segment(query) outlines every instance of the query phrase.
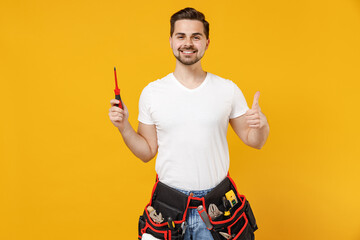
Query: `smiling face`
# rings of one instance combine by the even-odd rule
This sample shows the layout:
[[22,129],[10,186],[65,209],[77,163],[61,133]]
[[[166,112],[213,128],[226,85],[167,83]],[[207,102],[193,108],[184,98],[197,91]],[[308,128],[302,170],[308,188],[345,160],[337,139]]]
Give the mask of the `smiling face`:
[[197,20],[193,20],[183,19],[175,22],[173,35],[170,38],[170,45],[173,51],[174,55],[179,62],[185,65],[192,65],[196,63],[204,56],[205,52],[208,47],[210,40],[206,38],[204,31],[204,26],[202,22]]

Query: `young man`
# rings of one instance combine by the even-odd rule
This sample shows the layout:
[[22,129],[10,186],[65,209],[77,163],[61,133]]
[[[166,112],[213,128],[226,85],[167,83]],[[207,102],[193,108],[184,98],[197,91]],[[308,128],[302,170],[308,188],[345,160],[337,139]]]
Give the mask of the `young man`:
[[[124,110],[114,105],[120,102],[114,99],[110,101],[112,106],[109,112],[110,119],[120,132],[126,144],[133,153],[144,162],[148,162],[158,153],[156,161],[156,171],[161,182],[186,194],[197,197],[202,197],[221,182],[227,175],[229,168],[229,154],[226,136],[229,123],[243,142],[251,147],[259,149],[264,145],[269,133],[269,127],[265,115],[261,112],[258,101],[260,93],[255,93],[252,109],[248,108],[246,101],[241,91],[233,82],[204,71],[201,65],[201,59],[209,46],[209,25],[203,14],[192,8],[186,8],[174,14],[171,18],[170,46],[176,59],[175,71],[145,87],[141,95],[139,103],[138,132],[134,131],[128,120],[128,111],[125,105]],[[185,234],[185,239],[213,239],[211,235],[195,209],[189,209],[187,218],[188,228]]]

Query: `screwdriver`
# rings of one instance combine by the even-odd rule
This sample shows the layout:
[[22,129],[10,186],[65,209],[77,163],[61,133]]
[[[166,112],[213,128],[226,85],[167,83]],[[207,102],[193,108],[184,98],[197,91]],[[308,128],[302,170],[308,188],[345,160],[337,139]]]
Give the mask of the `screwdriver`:
[[210,221],[209,217],[206,212],[203,206],[201,205],[199,206],[198,206],[197,210],[199,214],[206,226],[208,230],[212,230],[213,228],[213,227]]
[[116,67],[114,67],[115,83],[115,88],[114,90],[115,94],[115,98],[121,102],[119,104],[115,104],[115,106],[119,107],[120,104],[120,108],[123,109],[122,101],[120,95],[120,89],[118,88],[117,77],[116,71]]
[[175,224],[171,217],[168,217],[167,222],[168,223],[168,227],[172,230],[176,229],[175,228]]

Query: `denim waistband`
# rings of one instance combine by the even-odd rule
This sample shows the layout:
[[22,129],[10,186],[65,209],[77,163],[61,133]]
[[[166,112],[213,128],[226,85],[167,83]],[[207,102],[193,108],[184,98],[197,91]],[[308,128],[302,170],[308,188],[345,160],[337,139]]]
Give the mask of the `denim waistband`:
[[213,190],[213,188],[204,190],[199,190],[195,191],[187,190],[177,189],[177,188],[175,189],[189,196],[192,192],[194,198],[195,197],[199,198],[203,197],[212,190]]

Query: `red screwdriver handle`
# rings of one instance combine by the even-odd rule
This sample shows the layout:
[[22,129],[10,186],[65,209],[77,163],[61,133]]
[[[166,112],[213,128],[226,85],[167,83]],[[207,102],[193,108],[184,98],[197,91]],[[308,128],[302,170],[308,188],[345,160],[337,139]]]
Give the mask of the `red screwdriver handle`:
[[115,98],[121,102],[119,104],[115,104],[115,106],[122,108],[120,109],[124,109],[123,106],[122,101],[120,95],[121,94],[115,94]]
[[117,77],[116,71],[116,67],[114,67],[115,84],[115,91],[114,89],[115,94],[115,98],[121,102],[119,104],[115,104],[115,106],[119,107],[119,105],[121,109],[125,109],[123,107],[122,101],[120,95],[120,89],[118,88]]

